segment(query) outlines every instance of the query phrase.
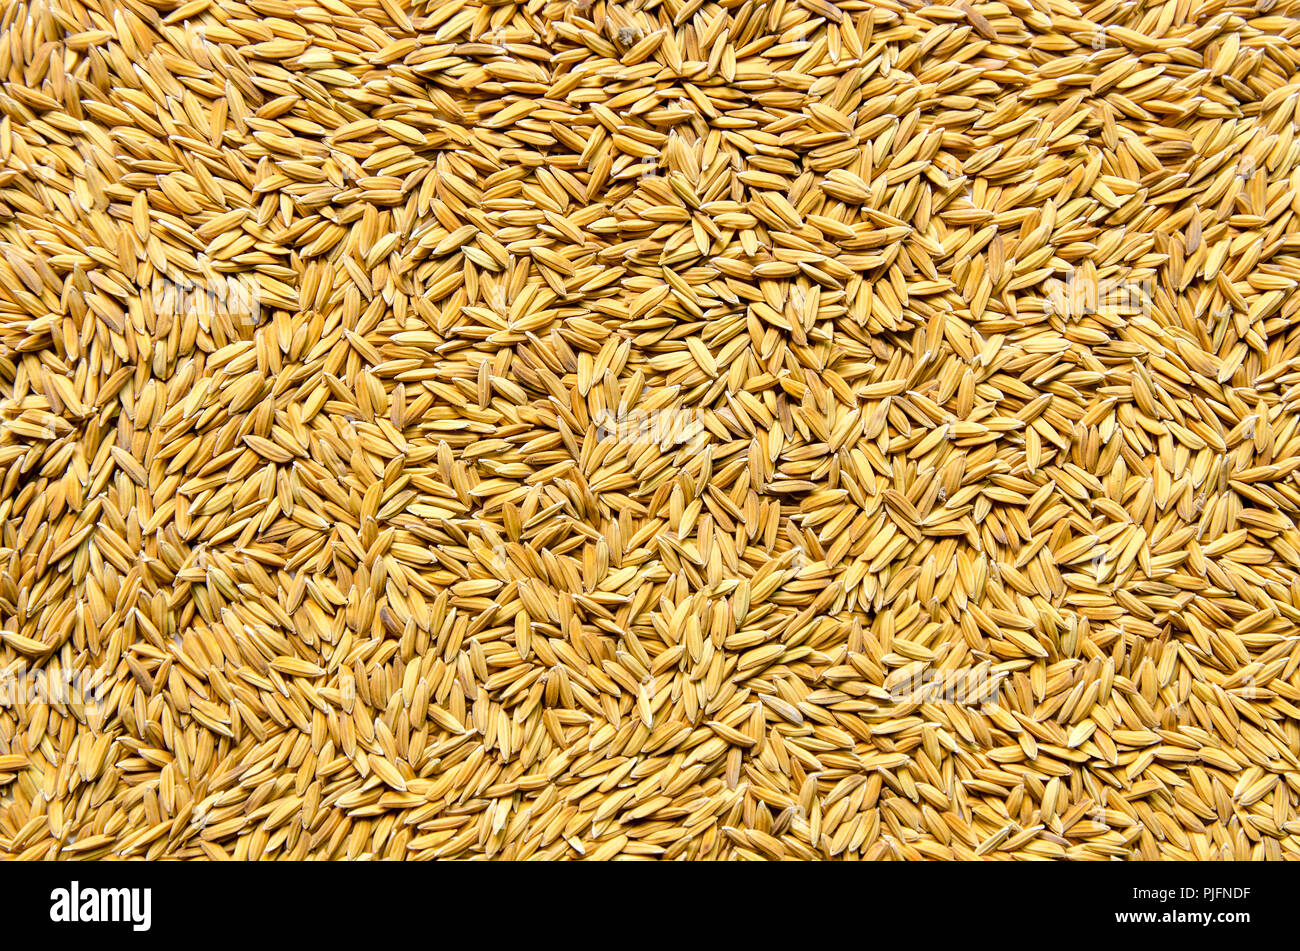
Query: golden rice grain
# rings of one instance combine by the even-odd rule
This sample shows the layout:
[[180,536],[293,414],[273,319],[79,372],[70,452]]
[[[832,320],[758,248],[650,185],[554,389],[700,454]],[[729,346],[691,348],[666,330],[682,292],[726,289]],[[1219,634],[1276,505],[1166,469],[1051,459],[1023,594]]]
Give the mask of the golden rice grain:
[[231,2],[15,0],[0,20],[0,856],[24,858],[1278,859],[1300,855],[1300,434],[1297,311],[1300,306],[1300,8],[1291,0],[1088,2],[852,0],[334,0]]

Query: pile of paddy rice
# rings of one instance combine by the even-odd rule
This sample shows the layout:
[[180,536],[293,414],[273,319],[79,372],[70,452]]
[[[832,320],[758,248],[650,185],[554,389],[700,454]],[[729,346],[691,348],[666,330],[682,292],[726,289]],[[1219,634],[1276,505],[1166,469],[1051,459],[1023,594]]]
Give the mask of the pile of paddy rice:
[[1284,858],[1300,854],[1300,332],[1300,2],[995,0],[944,5],[886,0],[305,0],[14,0],[0,20],[0,856],[27,858]]

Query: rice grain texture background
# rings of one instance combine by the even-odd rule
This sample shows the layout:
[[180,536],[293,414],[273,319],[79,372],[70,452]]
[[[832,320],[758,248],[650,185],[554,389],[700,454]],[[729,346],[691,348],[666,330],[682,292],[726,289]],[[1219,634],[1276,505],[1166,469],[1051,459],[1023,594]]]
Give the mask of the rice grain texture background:
[[1300,853],[1300,414],[1300,227],[1300,7],[1293,0],[920,2],[313,0],[10,0],[0,18],[0,855],[13,858],[1281,859]]

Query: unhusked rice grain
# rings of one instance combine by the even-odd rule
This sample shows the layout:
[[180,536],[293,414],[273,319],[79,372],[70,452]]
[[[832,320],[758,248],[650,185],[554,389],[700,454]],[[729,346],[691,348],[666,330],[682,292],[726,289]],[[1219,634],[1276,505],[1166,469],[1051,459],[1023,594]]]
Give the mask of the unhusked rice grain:
[[962,0],[951,5],[905,0],[10,0],[0,13],[0,852],[9,858],[1280,859],[1300,855],[1300,331],[1300,4],[1293,0]]

